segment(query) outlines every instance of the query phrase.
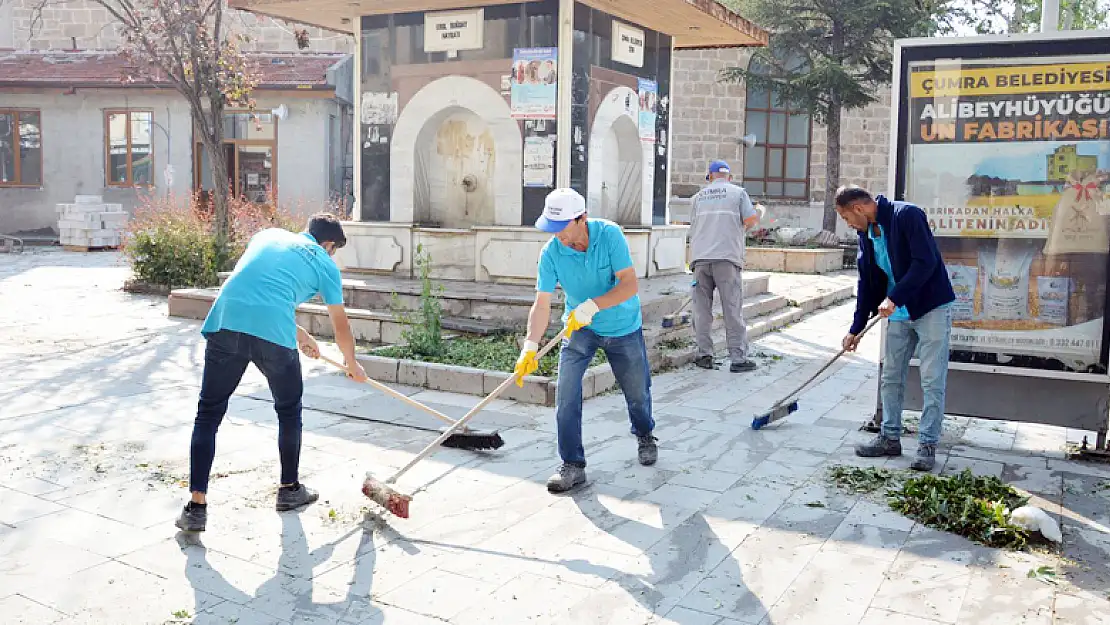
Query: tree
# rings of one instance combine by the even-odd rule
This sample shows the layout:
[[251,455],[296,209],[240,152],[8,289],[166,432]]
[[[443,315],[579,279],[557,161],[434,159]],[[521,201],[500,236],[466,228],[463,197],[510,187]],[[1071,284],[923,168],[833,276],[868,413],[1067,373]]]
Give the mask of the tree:
[[751,66],[725,68],[719,77],[726,81],[744,81],[756,88],[768,91],[782,105],[808,113],[827,128],[827,163],[823,226],[824,230],[835,231],[836,221],[834,202],[835,192],[840,184],[841,120],[845,111],[863,107],[877,100],[877,95],[891,80],[893,43],[896,38],[934,34],[938,29],[933,18],[938,9],[927,0],[748,0],[735,8],[771,32],[769,46],[755,50]]
[[[167,83],[188,101],[195,132],[207,154],[213,181],[212,198],[217,250],[226,251],[229,232],[228,203],[230,192],[227,175],[227,162],[223,147],[223,115],[227,107],[242,107],[254,112],[252,92],[257,83],[257,68],[241,48],[249,39],[243,34],[234,32],[225,19],[227,9],[224,0],[89,0],[92,4],[102,7],[115,19],[122,42],[119,51],[128,63],[121,80],[126,83]],[[42,11],[55,0],[36,0],[33,10],[33,21],[40,24]],[[296,33],[299,48],[308,47],[307,31],[299,28]]]
[[[964,0],[951,4],[942,24],[946,34],[953,32],[983,34],[1027,33],[1040,31],[1042,0],[1010,0],[1006,2],[987,0]],[[1110,27],[1110,3],[1106,0],[1060,0],[1059,24],[1061,30],[1086,30]]]

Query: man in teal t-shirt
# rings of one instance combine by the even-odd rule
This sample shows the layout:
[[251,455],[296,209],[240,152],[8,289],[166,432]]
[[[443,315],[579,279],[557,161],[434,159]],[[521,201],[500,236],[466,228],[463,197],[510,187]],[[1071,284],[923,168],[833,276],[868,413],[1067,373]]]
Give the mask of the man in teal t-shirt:
[[359,382],[368,378],[356,358],[353,337],[344,307],[341,277],[332,255],[347,242],[340,221],[330,214],[316,214],[309,219],[306,231],[298,234],[277,227],[256,233],[211,307],[201,331],[207,340],[198,408],[191,439],[190,456],[190,499],[175,524],[183,531],[205,531],[207,517],[206,496],[215,450],[217,430],[228,408],[228,402],[249,365],[253,364],[267,377],[279,423],[278,442],[281,472],[276,505],[278,511],[292,510],[316,501],[319,495],[298,482],[301,441],[301,419],[303,383],[297,347],[307,356],[317,359],[320,350],[312,336],[295,322],[296,307],[318,294],[322,297],[334,326],[336,343],[345,357],[348,375]]
[[626,400],[632,432],[638,439],[638,459],[642,465],[654,465],[658,454],[652,415],[651,376],[642,329],[642,319],[637,278],[627,241],[620,227],[608,220],[587,218],[585,199],[573,189],[563,188],[552,192],[546,197],[544,213],[535,225],[539,229],[556,235],[543,247],[538,264],[537,295],[529,316],[528,335],[515,369],[518,380],[537,369],[536,352],[550,319],[551,298],[557,285],[563,289],[566,302],[562,318],[568,332],[560,351],[556,398],[556,413],[559,452],[564,465],[546,482],[549,492],[565,492],[585,482],[585,458],[582,437],[582,380],[598,349],[604,352]]

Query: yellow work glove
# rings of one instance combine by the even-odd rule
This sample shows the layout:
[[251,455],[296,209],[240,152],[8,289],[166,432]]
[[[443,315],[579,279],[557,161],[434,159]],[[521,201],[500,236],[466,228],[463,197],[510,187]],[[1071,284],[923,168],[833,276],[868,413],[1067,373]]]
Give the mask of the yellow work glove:
[[538,369],[537,353],[539,345],[534,341],[525,340],[523,348],[514,368],[514,374],[516,381],[517,387],[523,387],[523,377],[529,375]]
[[591,298],[582,303],[572,311],[568,317],[566,324],[566,338],[570,338],[573,332],[589,325],[592,321],[593,316],[599,311],[599,307]]

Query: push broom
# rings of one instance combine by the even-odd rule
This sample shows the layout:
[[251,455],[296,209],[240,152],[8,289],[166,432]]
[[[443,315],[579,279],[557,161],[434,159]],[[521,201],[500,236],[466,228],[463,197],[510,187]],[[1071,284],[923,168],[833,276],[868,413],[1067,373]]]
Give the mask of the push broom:
[[[847,351],[843,348],[814,374],[801,385],[785,397],[774,404],[769,411],[754,418],[751,426],[754,430],[758,430],[785,417],[798,410],[798,402],[795,398],[801,391],[805,389],[842,356]],[[880,320],[882,316],[875,316],[856,337],[860,338]]]
[[[446,447],[468,450],[475,450],[498,449],[505,443],[499,433],[483,433],[466,430],[462,431],[452,431],[452,434],[442,443]],[[456,421],[450,417],[403,394],[380,382],[368,378],[366,383],[374,388],[403,402],[433,415],[451,425],[455,425]],[[342,370],[347,370],[345,366],[321,353],[320,358],[326,362]]]
[[[409,518],[409,507],[412,497],[395,490],[392,486],[398,479],[415,465],[427,457],[489,404],[504,392],[517,378],[512,374],[465,415],[451,426],[407,464],[384,482],[375,478],[368,471],[362,486],[362,493],[400,518]],[[536,354],[537,362],[559,343],[567,333],[565,327]]]

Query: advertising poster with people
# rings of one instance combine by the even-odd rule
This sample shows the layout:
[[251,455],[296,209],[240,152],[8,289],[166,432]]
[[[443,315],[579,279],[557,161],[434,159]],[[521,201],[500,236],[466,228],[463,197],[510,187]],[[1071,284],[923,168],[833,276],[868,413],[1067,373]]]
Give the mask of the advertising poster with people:
[[510,106],[512,119],[556,119],[557,109],[557,47],[525,48],[514,49],[510,91]]
[[1045,367],[1055,362],[1075,371],[1099,371],[1104,313],[1110,207],[1105,190],[1110,176],[1110,55],[1084,58],[960,60],[910,63],[908,76],[909,110],[905,179],[906,199],[924,208],[937,237],[956,295],[951,349],[993,355],[998,364]]
[[651,143],[655,142],[658,93],[658,86],[655,81],[639,78],[638,83],[638,97],[639,101],[638,118],[639,137],[644,143]]

